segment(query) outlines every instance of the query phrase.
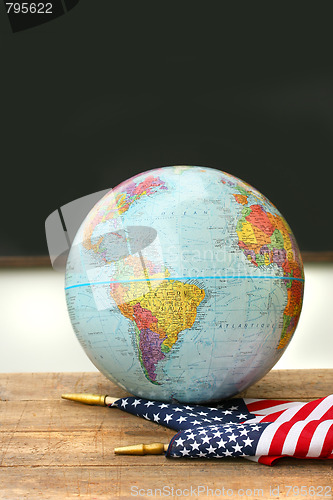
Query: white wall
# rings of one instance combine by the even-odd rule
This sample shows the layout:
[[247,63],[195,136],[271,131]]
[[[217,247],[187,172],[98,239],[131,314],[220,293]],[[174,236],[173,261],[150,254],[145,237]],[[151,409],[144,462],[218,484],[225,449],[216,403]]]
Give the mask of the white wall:
[[303,306],[298,326],[294,335],[288,347],[279,362],[275,365],[274,369],[311,368],[333,368],[333,263],[307,263],[305,266],[305,289]]
[[80,346],[72,329],[67,310],[64,289],[64,275],[51,270],[37,269],[0,270],[0,302],[1,306],[0,315],[0,372],[86,371],[97,371]]
[[[64,276],[52,270],[38,269],[1,269],[0,277],[0,372],[80,371],[96,371],[79,344],[72,329],[67,313],[64,291]],[[274,368],[278,369],[307,368],[333,368],[333,264],[308,264],[304,265],[306,281],[304,303],[300,321],[294,337],[285,353]]]

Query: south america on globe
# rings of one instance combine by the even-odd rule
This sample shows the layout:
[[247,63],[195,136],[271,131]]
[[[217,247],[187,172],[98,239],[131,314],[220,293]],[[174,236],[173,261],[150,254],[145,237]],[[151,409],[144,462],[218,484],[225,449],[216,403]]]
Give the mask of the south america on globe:
[[82,223],[73,242],[67,262],[65,284],[67,306],[73,328],[82,346],[92,362],[105,376],[135,396],[165,401],[201,403],[223,399],[241,392],[264,376],[280,358],[294,334],[301,312],[304,284],[304,271],[300,252],[290,227],[276,207],[263,195],[247,183],[223,171],[202,167],[173,166],[147,171],[127,180],[108,192],[93,208]]

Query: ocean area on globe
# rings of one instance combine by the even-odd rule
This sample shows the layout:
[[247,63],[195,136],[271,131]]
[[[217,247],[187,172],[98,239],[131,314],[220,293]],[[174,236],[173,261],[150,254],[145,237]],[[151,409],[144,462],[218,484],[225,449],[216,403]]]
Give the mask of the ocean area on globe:
[[244,181],[223,171],[205,167],[173,166],[147,171],[125,181],[107,193],[93,208],[82,223],[73,242],[67,261],[65,287],[67,307],[73,328],[79,341],[92,362],[108,378],[134,395],[157,400],[201,403],[228,398],[244,390],[264,376],[280,358],[293,336],[301,313],[304,284],[304,273],[301,255],[291,228],[276,207],[262,194]]

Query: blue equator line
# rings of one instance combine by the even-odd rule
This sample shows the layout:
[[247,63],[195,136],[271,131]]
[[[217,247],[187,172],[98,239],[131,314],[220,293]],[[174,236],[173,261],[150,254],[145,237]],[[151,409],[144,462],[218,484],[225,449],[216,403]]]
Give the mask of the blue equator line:
[[236,275],[232,276],[228,275],[229,276],[201,276],[195,277],[191,276],[179,277],[152,278],[124,280],[112,280],[95,282],[91,282],[83,283],[72,285],[65,287],[65,290],[80,287],[96,285],[100,285],[114,283],[119,283],[160,281],[164,281],[168,280],[171,281],[189,279],[246,279],[271,279],[290,280],[304,282],[304,278],[300,278],[277,276],[260,276],[242,275],[238,276]]

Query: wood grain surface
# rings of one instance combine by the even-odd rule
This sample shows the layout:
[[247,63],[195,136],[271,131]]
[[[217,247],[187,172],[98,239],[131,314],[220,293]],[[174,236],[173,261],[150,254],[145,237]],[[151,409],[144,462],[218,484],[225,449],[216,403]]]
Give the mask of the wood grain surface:
[[[20,499],[51,499],[72,498],[95,499],[130,498],[285,498],[332,498],[333,484],[333,461],[282,459],[276,466],[269,467],[241,459],[208,460],[170,459],[160,456],[116,456],[113,452],[113,447],[145,442],[168,442],[176,432],[153,423],[115,409],[84,405],[60,399],[61,394],[67,392],[88,392],[106,394],[121,397],[127,394],[98,373],[47,373],[39,374],[22,373],[18,374],[0,374],[0,498],[13,500]],[[245,392],[241,396],[307,401],[328,395],[333,392],[333,370],[286,370],[273,371]]]

